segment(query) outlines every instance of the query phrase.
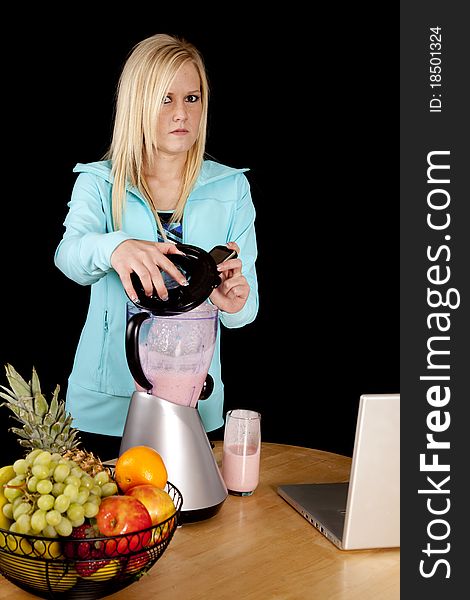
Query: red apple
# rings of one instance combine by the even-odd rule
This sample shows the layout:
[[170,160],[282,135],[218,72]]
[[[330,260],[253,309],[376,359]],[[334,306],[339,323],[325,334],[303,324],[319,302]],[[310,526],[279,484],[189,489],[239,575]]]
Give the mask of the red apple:
[[105,555],[110,556],[123,555],[139,550],[145,546],[151,538],[151,531],[141,531],[151,527],[152,521],[149,512],[142,502],[135,497],[124,495],[114,495],[102,499],[96,519],[97,525],[101,534],[105,536],[123,536],[116,539],[107,540],[103,549]]
[[[125,495],[138,499],[147,509],[150,515],[151,519],[153,525],[158,525],[176,513],[176,508],[171,497],[166,491],[151,484],[143,484],[132,487]],[[157,543],[167,538],[170,532],[170,526],[173,526],[173,522],[171,520],[160,528],[154,528],[152,536],[152,543]]]

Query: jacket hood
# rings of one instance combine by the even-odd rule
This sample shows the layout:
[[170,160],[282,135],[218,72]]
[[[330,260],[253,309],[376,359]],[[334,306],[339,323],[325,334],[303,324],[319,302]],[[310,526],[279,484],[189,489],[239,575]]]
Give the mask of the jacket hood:
[[[194,190],[202,186],[249,170],[248,168],[234,168],[209,160],[204,160],[201,170],[195,185]],[[111,169],[112,164],[111,160],[100,161],[88,163],[79,163],[74,167],[73,172],[78,173],[85,172],[94,174],[102,178],[112,184],[114,179]],[[127,189],[132,189],[134,186],[127,184]]]

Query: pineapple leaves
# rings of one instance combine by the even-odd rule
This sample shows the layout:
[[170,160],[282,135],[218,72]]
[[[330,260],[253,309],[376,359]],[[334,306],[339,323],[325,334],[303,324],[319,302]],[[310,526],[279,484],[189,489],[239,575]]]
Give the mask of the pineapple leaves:
[[37,394],[41,394],[40,382],[35,368],[34,365],[32,371],[32,376],[30,388],[31,388],[32,395],[36,397]]
[[28,384],[18,373],[13,367],[12,365],[8,364],[5,367],[7,378],[11,388],[16,396],[30,396],[31,394],[30,386]]
[[7,364],[5,368],[10,389],[0,385],[0,397],[5,400],[0,406],[5,406],[14,414],[10,416],[21,424],[23,428],[15,427],[9,429],[19,437],[18,441],[21,446],[29,448],[40,448],[54,452],[74,449],[80,444],[80,440],[76,439],[79,432],[72,427],[72,416],[65,409],[65,402],[59,399],[60,386],[56,385],[50,404],[42,393],[39,379],[36,371],[33,366],[31,382],[27,383],[11,365]]
[[49,407],[47,402],[44,396],[40,393],[36,393],[35,397],[34,398],[34,406],[35,412],[39,417],[43,417],[48,411]]
[[10,431],[19,437],[23,438],[24,439],[34,439],[34,437],[36,437],[36,439],[39,439],[35,436],[33,436],[31,430],[28,434],[24,428],[22,429],[14,427],[13,427],[9,429],[11,430]]
[[57,416],[58,412],[58,395],[60,390],[60,386],[58,385],[57,385],[53,393],[53,394],[49,409],[50,414],[55,418]]
[[[1,397],[8,401],[8,403],[15,404],[17,399],[9,394],[6,394],[2,392],[0,392],[0,397]],[[5,403],[0,404],[0,406],[7,405],[7,402],[3,402]],[[8,389],[3,386],[0,386],[2,388],[6,390]]]

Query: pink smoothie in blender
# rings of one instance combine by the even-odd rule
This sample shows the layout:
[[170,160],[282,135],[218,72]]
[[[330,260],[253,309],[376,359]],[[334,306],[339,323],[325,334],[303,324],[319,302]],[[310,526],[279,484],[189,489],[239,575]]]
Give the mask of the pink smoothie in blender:
[[[153,385],[152,394],[168,401],[185,406],[190,406],[195,407],[199,398],[201,391],[205,381],[210,362],[210,357],[207,366],[205,364],[201,365],[199,371],[197,363],[194,363],[194,359],[189,359],[194,369],[185,370],[180,368],[172,369],[168,362],[163,363],[160,354],[151,352],[148,356],[147,364],[143,365],[144,371],[148,379]],[[208,362],[206,355],[204,363]],[[179,365],[181,368],[182,361],[179,361]]]

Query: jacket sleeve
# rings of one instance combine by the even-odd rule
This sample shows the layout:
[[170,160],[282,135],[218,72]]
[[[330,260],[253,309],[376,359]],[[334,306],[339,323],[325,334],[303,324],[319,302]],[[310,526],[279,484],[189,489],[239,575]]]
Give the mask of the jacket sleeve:
[[72,193],[71,199],[68,204],[69,210],[64,222],[65,230],[63,237],[56,250],[54,258],[55,265],[69,278],[82,285],[89,285],[94,283],[111,270],[110,258],[115,248],[121,243],[131,237],[121,231],[114,231],[108,232],[108,219],[104,205],[104,200],[96,177],[88,173],[81,173],[77,178]]
[[255,228],[255,210],[251,196],[249,183],[245,175],[240,175],[239,180],[239,196],[232,225],[229,231],[227,240],[236,242],[240,249],[239,255],[242,262],[242,271],[250,287],[250,292],[245,306],[237,313],[220,312],[220,319],[223,325],[228,328],[234,328],[241,327],[252,322],[257,316],[259,303],[258,294],[258,285],[255,264],[257,256],[257,246]]

